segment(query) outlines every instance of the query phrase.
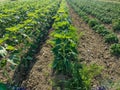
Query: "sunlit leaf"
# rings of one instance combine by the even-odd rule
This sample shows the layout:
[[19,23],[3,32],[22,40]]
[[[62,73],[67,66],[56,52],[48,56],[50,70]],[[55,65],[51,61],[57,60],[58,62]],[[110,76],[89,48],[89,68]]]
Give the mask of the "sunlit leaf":
[[5,57],[7,54],[7,52],[5,48],[1,46],[0,47],[0,56]]
[[5,48],[8,50],[15,50],[16,48],[10,45],[9,45]]

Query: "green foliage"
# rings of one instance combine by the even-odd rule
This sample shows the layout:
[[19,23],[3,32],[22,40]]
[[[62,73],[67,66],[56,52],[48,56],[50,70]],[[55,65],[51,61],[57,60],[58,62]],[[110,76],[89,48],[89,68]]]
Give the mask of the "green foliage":
[[0,83],[0,90],[8,90],[6,86],[7,85],[5,85],[2,83]]
[[92,26],[92,28],[97,25],[99,24],[97,20],[95,19],[90,19],[88,23],[91,28]]
[[83,16],[83,20],[87,23],[89,22],[89,17],[87,16]]
[[95,18],[99,19],[100,21],[106,24],[111,24],[113,19],[118,19],[120,18],[119,11],[120,5],[117,3],[113,3],[107,2],[96,0],[76,0],[72,1],[74,0],[69,0],[69,1],[73,7],[77,7],[76,8],[75,10],[79,13],[78,14],[83,17],[83,16],[87,16],[85,14],[83,15],[81,14],[85,13],[94,17]]
[[104,68],[102,67],[101,67],[95,64],[91,64],[90,66],[85,66],[87,65],[83,64],[82,65],[78,63],[76,63],[71,66],[73,67],[72,74],[72,78],[71,78],[67,81],[65,82],[66,86],[65,90],[90,90],[91,88],[91,83],[94,77],[100,74],[101,70]]
[[85,85],[87,84],[85,84],[83,78],[82,80],[81,72],[79,70],[83,69],[82,68],[81,64],[75,63],[73,63],[72,66],[72,74],[71,72],[72,77],[71,77],[66,81],[65,82],[65,90],[86,90],[91,89]]
[[111,52],[113,55],[120,56],[120,44],[112,44],[110,50],[111,48]]
[[[41,0],[34,0],[36,1],[28,0],[30,1],[26,1],[10,2],[9,4],[5,4],[1,7],[0,8],[1,13],[0,14],[0,26],[1,24],[0,31],[0,68],[2,68],[3,73],[6,72],[7,74],[7,69],[15,70],[16,68],[16,66],[21,65],[20,62],[22,65],[29,66],[28,61],[33,59],[33,55],[35,52],[34,50],[38,47],[38,43],[40,43],[45,37],[48,33],[49,28],[51,27],[53,22],[53,18],[52,18],[56,13],[60,3],[60,0],[45,0],[44,2]],[[9,72],[8,74],[5,76],[9,76]]]
[[104,67],[99,66],[95,64],[91,64],[90,66],[87,66],[83,64],[82,67],[82,69],[80,69],[80,73],[82,77],[82,81],[83,80],[85,85],[87,88],[87,90],[89,90],[91,87],[91,83],[94,77],[98,75],[99,75],[103,68]]
[[93,27],[93,31],[94,30],[99,34],[103,36],[107,36],[105,35],[110,34],[110,31],[106,29],[103,25],[95,25],[97,26]]
[[105,42],[108,43],[112,44],[113,43],[118,43],[119,40],[118,39],[116,35],[112,33],[105,36]]
[[108,24],[110,24],[112,20],[112,19],[108,17],[105,17],[100,19],[103,23]]
[[99,74],[100,70],[97,66],[93,65],[93,66],[91,65],[90,67],[86,67],[86,65],[82,66],[81,63],[78,63],[78,53],[77,49],[78,41],[78,37],[77,30],[71,25],[71,21],[69,15],[68,16],[68,11],[65,0],[62,0],[62,2],[58,11],[55,17],[55,21],[53,25],[54,31],[51,35],[53,37],[51,42],[50,40],[49,43],[53,46],[52,50],[54,54],[54,60],[52,66],[54,73],[54,74],[61,75],[61,74],[67,77],[66,78],[65,80],[58,80],[60,81],[56,82],[57,86],[61,88],[61,85],[63,85],[62,89],[63,87],[66,90],[90,90],[90,88],[91,82],[94,76]]
[[7,64],[7,60],[1,60],[0,63],[0,68],[2,68]]
[[114,20],[112,24],[113,26],[113,30],[116,31],[120,31],[120,19],[116,20]]
[[52,50],[55,56],[55,59],[53,63],[53,68],[56,72],[57,73],[70,74],[72,69],[71,66],[72,61],[76,60],[77,58],[77,51],[76,47],[77,43],[77,37],[73,37],[76,36],[76,29],[72,26],[71,25],[71,20],[69,18],[68,12],[65,1],[63,0],[61,4],[61,6],[58,11],[55,17],[54,17],[55,19],[55,23],[54,21],[53,28],[56,30],[50,35],[52,35],[54,39],[53,40],[51,43],[52,43],[53,47],[53,49]]

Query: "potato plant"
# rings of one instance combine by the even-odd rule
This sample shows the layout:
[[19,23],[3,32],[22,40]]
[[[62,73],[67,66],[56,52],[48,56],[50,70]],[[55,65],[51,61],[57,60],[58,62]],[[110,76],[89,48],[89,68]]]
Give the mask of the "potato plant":
[[110,50],[111,48],[111,52],[113,55],[120,56],[120,44],[112,44]]
[[79,5],[79,7],[82,11],[87,13],[87,14],[97,18],[98,19],[102,22],[106,24],[112,24],[112,20],[115,19],[119,19],[120,17],[119,13],[120,11],[119,9],[120,7],[119,3],[114,3],[101,1],[95,0],[73,0],[75,1],[71,0],[69,0],[73,2],[72,3],[76,4],[74,5],[78,7]]
[[[110,44],[110,45],[115,43],[119,43],[119,40],[116,34],[115,34],[111,31],[109,29],[105,28],[106,27],[102,24],[101,23],[98,19],[95,18],[95,19],[90,18],[88,14],[88,13],[91,14],[95,13],[94,10],[93,12],[91,8],[89,11],[89,7],[90,8],[93,6],[89,6],[86,2],[90,2],[88,1],[84,2],[85,1],[81,0],[82,2],[75,0],[77,1],[70,0],[69,4],[73,7],[73,8],[85,22],[91,27],[94,31],[102,36],[104,37],[102,38],[106,41],[104,42]],[[115,24],[117,25],[118,28],[119,26],[119,24]],[[86,7],[84,7],[85,4]],[[96,15],[95,17],[97,17]],[[83,5],[82,3],[83,2]]]
[[92,26],[92,28],[100,23],[95,19],[90,19],[88,23],[91,28]]
[[[67,78],[64,80],[60,80],[57,82],[55,82],[57,86],[63,90],[63,89],[68,90],[89,90],[91,86],[91,81],[94,76],[93,74],[93,77],[87,77],[84,73],[83,75],[82,70],[84,70],[84,66],[80,63],[78,63],[78,53],[77,49],[78,41],[78,36],[76,28],[71,24],[71,18],[69,17],[68,8],[65,0],[62,0],[61,6],[58,11],[55,17],[55,21],[53,25],[54,31],[51,35],[53,37],[51,42],[50,40],[50,42],[53,47],[52,49],[54,56],[54,60],[52,66],[53,70],[53,74],[57,75],[61,75],[61,74],[65,76]],[[88,73],[88,71],[90,70],[86,69],[86,73]],[[86,80],[85,78],[89,78]],[[63,85],[63,87],[60,86]]]
[[118,43],[119,41],[116,35],[112,33],[113,34],[109,34],[105,36],[105,42],[107,43],[111,43],[109,44],[114,43]]
[[120,31],[120,19],[116,20],[113,20],[113,24],[112,22],[113,26],[113,30],[116,31]]
[[[17,9],[13,7],[10,15],[12,16],[7,18],[12,19],[13,16],[14,18],[14,14],[17,15],[21,18],[18,18],[22,21],[17,22],[10,20],[11,24],[11,25],[6,24],[9,23],[6,21],[8,20],[4,21],[4,28],[0,29],[1,30],[5,31],[5,33],[2,33],[0,37],[0,68],[7,71],[8,68],[15,70],[18,65],[20,66],[21,62],[27,70],[28,69],[29,61],[33,60],[33,56],[35,52],[35,50],[38,46],[38,44],[44,40],[45,36],[48,34],[49,30],[52,25],[53,21],[53,18],[52,18],[56,13],[60,3],[60,0],[56,0],[52,1],[46,0],[46,1],[42,3],[45,5],[39,4],[42,2],[40,1],[35,2],[33,3],[32,1],[26,2],[24,5],[23,2],[20,2],[18,7],[20,9],[19,7],[23,7],[24,9],[23,11],[21,8],[22,14],[20,12],[14,12],[14,11],[18,10]],[[26,17],[22,18],[24,16],[20,16],[19,15],[19,13],[20,13],[20,15],[25,15],[25,16]],[[4,17],[2,17],[0,21],[3,23],[3,21],[2,21]],[[7,15],[9,15],[8,11],[6,14]],[[30,7],[29,4],[31,3],[32,3]],[[9,11],[9,8],[6,9]],[[28,3],[28,6],[24,6],[27,5]],[[5,15],[3,14],[2,14],[3,16]],[[43,6],[46,5],[48,6]],[[3,12],[4,14],[4,9]],[[8,65],[9,63],[9,67]],[[9,74],[8,75],[9,77]]]

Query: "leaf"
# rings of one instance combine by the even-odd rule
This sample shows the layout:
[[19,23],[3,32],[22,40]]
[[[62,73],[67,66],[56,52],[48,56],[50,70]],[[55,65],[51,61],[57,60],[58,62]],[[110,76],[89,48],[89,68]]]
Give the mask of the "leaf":
[[5,38],[0,38],[0,44],[1,44],[8,39],[8,36],[3,37]]
[[0,90],[7,90],[6,85],[5,85],[2,83],[0,83]]
[[14,63],[15,62],[11,59],[6,60],[13,65],[17,66],[16,65],[18,64]]
[[33,60],[33,58],[29,56],[28,55],[26,59],[29,60]]
[[15,26],[14,27],[6,28],[6,30],[13,32],[15,32],[19,30],[19,27]]
[[63,39],[68,38],[66,39],[72,38],[70,36],[59,34],[55,34],[54,37],[57,38]]
[[8,50],[16,50],[16,48],[10,45],[9,45],[5,48]]
[[4,41],[4,39],[2,38],[0,38],[0,43],[1,45]]
[[0,64],[0,68],[1,66],[2,68],[7,64],[7,60],[1,60]]
[[51,40],[49,40],[48,39],[47,44],[49,44],[53,46],[55,46],[55,42]]
[[0,56],[5,57],[7,54],[7,52],[5,48],[1,46],[0,47]]

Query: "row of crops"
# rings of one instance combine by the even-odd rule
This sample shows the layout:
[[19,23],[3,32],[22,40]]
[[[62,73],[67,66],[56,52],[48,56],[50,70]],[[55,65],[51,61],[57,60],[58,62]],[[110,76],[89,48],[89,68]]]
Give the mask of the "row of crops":
[[86,13],[86,14],[91,15],[91,16],[96,18],[102,22],[102,23],[107,24],[112,24],[112,27],[114,31],[120,31],[120,7],[119,3],[114,3],[101,1],[93,0],[92,1],[86,0],[76,0],[78,1],[74,1],[75,5],[79,7],[79,9],[80,9]]
[[[54,55],[54,59],[52,67],[54,76],[59,75],[63,75],[63,78],[59,79],[57,82],[53,80],[56,84],[53,86],[56,88],[60,88],[63,90],[88,90],[91,88],[91,84],[92,78],[96,75],[101,71],[99,67],[95,65],[87,66],[81,64],[78,58],[78,50],[77,52],[78,44],[78,40],[81,35],[78,35],[77,32],[76,28],[72,25],[72,22],[69,13],[69,9],[68,9],[66,0],[50,0],[42,1],[44,0],[36,1],[37,2],[29,1],[23,2],[25,1],[17,2],[10,2],[10,4],[6,4],[1,7],[0,22],[1,26],[0,31],[3,33],[0,33],[0,69],[4,70],[3,71],[3,74],[8,78],[8,82],[13,85],[13,81],[10,78],[8,73],[7,72],[8,69],[13,70],[20,64],[25,66],[28,70],[29,69],[28,67],[29,61],[33,60],[33,56],[36,51],[35,51],[38,46],[39,43],[42,42],[48,33],[49,28],[52,27],[52,23],[54,23],[53,26],[54,31],[51,33],[52,39],[51,41],[50,39],[50,44],[53,46],[52,49]],[[3,90],[4,90],[8,89],[2,83]],[[21,89],[13,86],[13,90],[16,90]],[[12,87],[8,86],[10,90],[10,88]],[[21,88],[22,89],[24,90],[24,88]],[[1,82],[0,85],[1,87]]]
[[79,6],[79,8],[86,12],[88,14],[93,16],[97,18],[102,22],[107,24],[111,24],[114,19],[116,19],[120,18],[120,7],[119,3],[103,2],[105,1],[91,0],[93,1],[89,0],[76,0],[78,1],[74,1],[76,6],[80,5]]
[[[97,33],[101,35],[99,36],[102,36],[106,44],[107,43],[109,46],[110,44],[110,51],[113,55],[120,56],[120,48],[119,39],[117,35],[112,31],[107,28],[97,19],[96,20],[97,16],[94,18],[89,17],[89,14],[91,14],[86,12],[88,11],[85,11],[86,8],[88,9],[87,10],[94,12],[92,13],[97,13],[99,15],[104,14],[102,13],[100,14],[98,10],[97,11],[93,11],[102,6],[100,3],[98,8],[97,4],[96,6],[97,7],[93,9],[93,7],[92,9],[90,8],[87,8],[89,6],[89,3],[91,6],[89,7],[92,7],[92,6],[89,2],[88,2],[84,0],[85,1],[81,0],[75,0],[77,1],[72,0],[68,0],[70,1],[69,3],[79,15],[92,29],[93,30]],[[119,10],[120,8],[117,8],[115,7],[111,9],[111,13],[115,13],[116,14],[114,11],[115,8]],[[119,27],[117,29],[118,31],[120,30],[119,26],[120,24],[118,22],[114,22],[118,24],[115,25]],[[117,17],[113,17],[118,19],[116,20],[120,20],[117,18],[118,17],[120,16],[118,14],[117,16]],[[95,3],[97,2],[92,2],[92,4]],[[108,8],[110,7],[105,6]],[[114,2],[113,5],[114,7]],[[101,8],[100,10],[102,11]],[[118,11],[117,13],[119,13]],[[111,15],[110,13],[109,15]],[[106,13],[107,15],[107,12]]]
[[[18,64],[19,65],[22,62],[27,69],[28,65],[28,62],[32,60],[33,58],[34,53],[35,53],[38,46],[40,42],[43,42],[51,27],[53,22],[53,18],[52,18],[56,13],[59,7],[59,5],[61,1],[59,0],[44,0],[46,1],[40,0],[36,0],[34,1],[30,0],[28,1],[10,2],[6,4],[3,4],[0,8],[0,68],[5,76],[9,79],[9,73],[6,72],[9,70],[14,70]],[[12,83],[10,79],[10,83]],[[1,79],[0,81],[2,81]]]
[[[52,27],[54,30],[51,34],[52,39],[48,42],[52,45],[52,51],[54,55],[54,60],[52,65],[53,73],[55,77],[53,81],[55,83],[53,87],[57,89],[66,90],[90,90],[91,88],[91,83],[94,76],[99,74],[101,72],[101,68],[94,64],[89,66],[87,66],[81,63],[78,57],[79,53],[78,54],[78,49],[79,39],[82,35],[77,33],[77,29],[72,25],[72,21],[69,12],[69,8],[68,8],[66,0],[36,0],[34,1],[30,0],[26,1],[22,0],[24,1],[17,1],[5,3],[0,3],[1,7],[0,8],[0,59],[0,69],[6,77],[7,78],[9,83],[11,84],[15,83],[10,79],[9,75],[8,70],[15,70],[16,66],[20,65],[19,67],[23,66],[24,64],[25,70],[30,68],[29,67],[29,62],[33,61],[33,57],[38,47],[39,43],[43,42],[49,32],[49,29]],[[103,37],[106,43],[110,44],[110,49],[111,53],[119,57],[120,53],[120,47],[119,40],[117,36],[114,32],[108,30],[101,22],[107,23],[106,22],[107,19],[111,24],[113,22],[113,18],[119,20],[119,9],[118,5],[114,4],[113,5],[114,8],[111,8],[111,3],[108,7],[105,3],[98,2],[100,3],[98,5],[95,0],[95,2],[91,2],[86,0],[68,0],[69,3],[75,10],[92,29]],[[89,18],[88,14],[90,14],[94,16],[99,19],[93,19]],[[118,26],[120,22],[116,21],[115,20],[116,26]],[[62,74],[62,78],[58,78],[56,77]],[[13,87],[15,88],[12,90],[18,90],[17,87]],[[104,11],[103,15],[99,14]],[[119,27],[117,27],[117,30],[119,31]],[[3,87],[7,89],[2,83]],[[93,10],[94,8],[92,7],[97,7]],[[1,80],[0,80],[1,83],[3,81]],[[101,9],[101,11],[99,10],[97,9]],[[107,17],[107,13],[109,13],[108,15]],[[102,7],[105,6],[105,8]],[[100,21],[97,20],[100,19]],[[116,8],[117,10],[114,9]],[[100,18],[102,17],[103,19]],[[10,90],[11,86],[9,89]],[[1,86],[0,89],[1,90]]]
[[56,16],[54,17],[55,19],[53,26],[54,30],[51,35],[52,36],[52,40],[49,43],[53,46],[52,50],[54,54],[54,60],[52,65],[53,71],[54,76],[59,76],[62,75],[62,78],[60,78],[56,80],[57,77],[54,79],[55,83],[54,87],[61,90],[90,90],[91,86],[91,82],[94,76],[100,73],[101,69],[101,68],[96,65],[87,66],[82,64],[78,58],[78,46],[79,40],[78,40],[81,35],[77,34],[77,30],[76,29],[72,24],[71,19],[69,15],[69,10],[67,4],[65,0],[62,0],[62,2],[58,11],[57,12]]

